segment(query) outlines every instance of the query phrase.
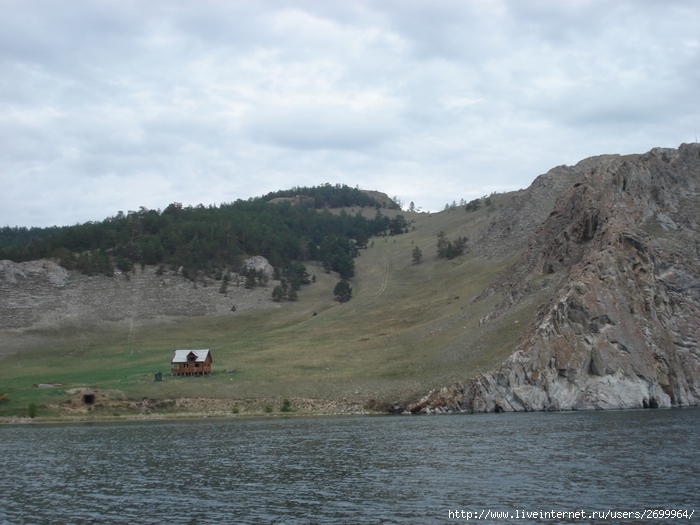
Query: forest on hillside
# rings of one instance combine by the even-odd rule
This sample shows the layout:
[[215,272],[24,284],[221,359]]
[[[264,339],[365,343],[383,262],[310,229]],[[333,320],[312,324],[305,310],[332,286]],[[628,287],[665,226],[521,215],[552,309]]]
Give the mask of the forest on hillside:
[[[150,210],[142,207],[137,211],[121,212],[100,222],[89,222],[68,227],[38,228],[3,228],[0,258],[20,262],[51,257],[68,269],[78,269],[87,274],[113,275],[115,266],[122,271],[129,271],[136,265],[166,265],[173,269],[182,268],[182,274],[194,279],[198,272],[212,273],[226,269],[238,270],[246,256],[263,255],[275,267],[284,268],[294,261],[318,260],[328,269],[351,277],[354,267],[353,259],[371,236],[400,234],[407,230],[408,223],[401,214],[392,219],[382,214],[380,203],[359,190],[346,186],[326,184],[322,187],[289,189],[289,195],[303,195],[310,198],[294,205],[289,202],[270,203],[271,199],[288,195],[284,192],[213,206],[183,206],[179,203],[170,204],[163,210]],[[376,217],[368,219],[360,214],[332,213],[327,209],[341,206],[376,207]]]
[[42,239],[59,233],[64,227],[55,226],[43,228],[37,227],[33,227],[5,226],[0,229],[0,250],[9,246],[25,244],[34,241]]

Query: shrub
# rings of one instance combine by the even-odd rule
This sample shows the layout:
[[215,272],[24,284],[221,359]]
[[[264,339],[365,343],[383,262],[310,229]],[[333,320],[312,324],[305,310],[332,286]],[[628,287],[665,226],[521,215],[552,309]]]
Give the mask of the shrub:
[[285,398],[282,403],[280,410],[282,412],[292,412],[293,410],[291,405],[291,401],[289,399]]
[[238,407],[236,406],[235,405],[232,409],[232,413],[234,414],[238,414],[240,411]]
[[481,208],[482,202],[481,204],[481,200],[477,198],[471,201],[465,206],[465,210],[468,212],[472,212],[476,211]]
[[270,405],[265,405],[264,410],[265,413],[272,413],[273,411],[273,407]]
[[281,285],[276,285],[273,289],[272,293],[272,297],[273,301],[277,302],[281,302],[285,295],[285,291]]
[[38,407],[36,403],[33,402],[28,405],[28,414],[30,418],[35,418],[38,412]]

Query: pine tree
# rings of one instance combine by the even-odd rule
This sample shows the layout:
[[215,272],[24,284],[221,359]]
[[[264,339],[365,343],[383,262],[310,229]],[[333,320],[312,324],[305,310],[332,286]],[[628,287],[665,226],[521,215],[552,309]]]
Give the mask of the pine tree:
[[413,259],[413,263],[416,264],[420,264],[422,260],[422,253],[419,247],[415,246],[412,253]]
[[444,231],[440,231],[437,236],[437,256],[440,258],[444,258],[447,254],[448,242]]
[[277,302],[281,302],[285,295],[285,291],[281,285],[276,285],[273,289],[272,293],[272,297],[273,301]]
[[355,268],[355,264],[353,259],[348,255],[344,255],[339,259],[338,266],[338,271],[341,279],[345,280],[350,278],[354,276]]
[[352,289],[349,284],[346,280],[340,280],[336,285],[333,292],[336,297],[338,301],[343,302],[349,301],[352,295]]

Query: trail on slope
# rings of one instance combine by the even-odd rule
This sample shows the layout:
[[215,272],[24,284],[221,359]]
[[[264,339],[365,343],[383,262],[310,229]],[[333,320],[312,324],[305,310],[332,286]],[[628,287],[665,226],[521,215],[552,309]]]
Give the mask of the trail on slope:
[[368,301],[369,302],[375,299],[381,295],[385,290],[387,286],[389,274],[389,267],[388,262],[385,256],[382,256],[382,260],[384,264],[383,274],[382,279],[382,283],[379,289]]

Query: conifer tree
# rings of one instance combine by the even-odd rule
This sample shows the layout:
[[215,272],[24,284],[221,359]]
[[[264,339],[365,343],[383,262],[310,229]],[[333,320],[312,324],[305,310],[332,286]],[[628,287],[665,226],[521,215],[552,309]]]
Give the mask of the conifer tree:
[[422,253],[419,247],[415,246],[412,253],[413,261],[414,264],[420,264],[422,260]]
[[437,255],[440,259],[446,257],[447,247],[448,247],[448,243],[446,235],[444,231],[440,231],[437,236]]
[[340,280],[336,285],[333,292],[336,297],[338,301],[343,302],[349,301],[352,295],[352,289],[349,284],[346,280]]

